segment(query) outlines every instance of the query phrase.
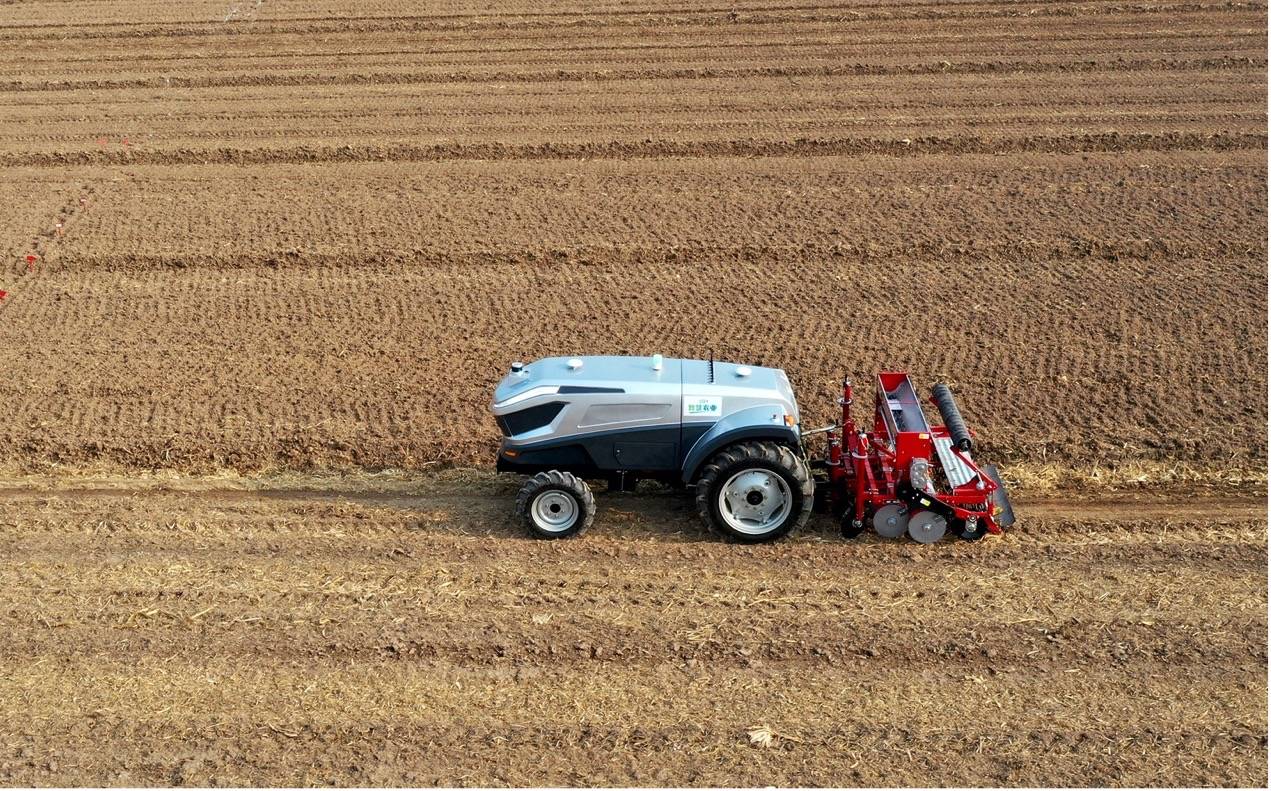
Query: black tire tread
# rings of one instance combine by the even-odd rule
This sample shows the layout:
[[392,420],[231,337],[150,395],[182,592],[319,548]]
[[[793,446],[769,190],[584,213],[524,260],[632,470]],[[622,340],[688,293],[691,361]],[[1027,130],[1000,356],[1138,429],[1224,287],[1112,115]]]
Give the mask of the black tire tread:
[[[702,469],[696,485],[696,504],[697,510],[704,523],[714,531],[734,540],[749,543],[772,541],[793,534],[806,524],[812,512],[815,492],[815,484],[808,464],[787,447],[774,442],[758,441],[748,441],[729,446],[712,457]],[[761,537],[744,537],[728,532],[726,528],[716,522],[711,508],[711,492],[715,485],[726,472],[742,465],[756,462],[765,462],[784,469],[796,482],[802,495],[800,507],[792,526],[773,535]]]
[[[558,470],[549,470],[537,474],[528,479],[518,493],[516,504],[516,514],[531,535],[537,538],[548,540],[580,537],[593,525],[596,511],[596,505],[594,495],[587,483],[571,473]],[[583,512],[580,524],[570,532],[559,534],[552,534],[541,531],[534,525],[530,512],[530,504],[536,496],[549,489],[556,489],[564,491],[575,497],[583,506]]]

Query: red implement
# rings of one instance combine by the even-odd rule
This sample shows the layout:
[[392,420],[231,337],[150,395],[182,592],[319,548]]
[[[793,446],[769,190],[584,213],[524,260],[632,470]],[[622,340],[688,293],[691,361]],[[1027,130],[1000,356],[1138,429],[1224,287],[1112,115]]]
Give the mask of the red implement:
[[842,516],[845,535],[858,535],[869,522],[881,536],[898,537],[906,532],[921,543],[938,541],[948,529],[967,540],[979,539],[986,533],[998,533],[1015,521],[1004,487],[993,466],[979,467],[971,457],[973,435],[966,427],[947,386],[935,385],[930,402],[940,414],[944,425],[930,425],[908,374],[901,372],[882,372],[875,381],[875,412],[870,426],[858,426],[852,417],[853,388],[849,380],[844,379],[841,424],[827,432],[828,450],[826,461],[830,505]]

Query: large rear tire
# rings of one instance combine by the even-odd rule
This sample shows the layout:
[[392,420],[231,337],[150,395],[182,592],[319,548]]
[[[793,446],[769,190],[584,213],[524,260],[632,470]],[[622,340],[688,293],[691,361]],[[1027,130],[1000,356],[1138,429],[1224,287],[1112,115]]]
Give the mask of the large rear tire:
[[570,473],[555,470],[538,473],[529,479],[519,492],[516,504],[516,512],[532,536],[541,539],[556,539],[576,537],[585,532],[593,523],[596,511],[595,499],[587,483]]
[[788,448],[773,442],[745,442],[730,446],[716,454],[703,468],[696,486],[696,502],[700,517],[713,530],[741,543],[759,543],[777,540],[789,534],[806,523],[812,510],[814,495],[814,483],[807,463]]

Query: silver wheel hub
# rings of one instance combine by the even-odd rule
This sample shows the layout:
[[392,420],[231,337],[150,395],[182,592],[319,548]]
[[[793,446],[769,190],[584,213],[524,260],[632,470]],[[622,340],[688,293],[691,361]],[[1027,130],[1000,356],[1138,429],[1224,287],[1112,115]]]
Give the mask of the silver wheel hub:
[[579,508],[574,498],[563,492],[554,490],[541,493],[533,500],[530,511],[532,519],[539,528],[548,532],[562,532],[569,529],[578,520]]
[[780,527],[792,512],[793,500],[789,487],[782,476],[767,469],[753,468],[736,473],[726,481],[719,494],[719,512],[728,526],[740,533],[748,535],[763,535]]

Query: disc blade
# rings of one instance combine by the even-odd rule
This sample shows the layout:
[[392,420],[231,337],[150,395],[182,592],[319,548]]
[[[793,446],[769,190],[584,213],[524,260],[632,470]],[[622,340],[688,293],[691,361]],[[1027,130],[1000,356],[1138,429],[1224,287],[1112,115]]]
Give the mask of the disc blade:
[[898,538],[905,534],[908,527],[908,511],[905,505],[897,503],[892,503],[879,508],[875,513],[873,519],[873,525],[876,533],[885,538]]
[[915,540],[921,543],[930,544],[939,541],[944,535],[947,527],[946,521],[943,517],[928,511],[918,511],[910,516],[908,528],[909,535]]

